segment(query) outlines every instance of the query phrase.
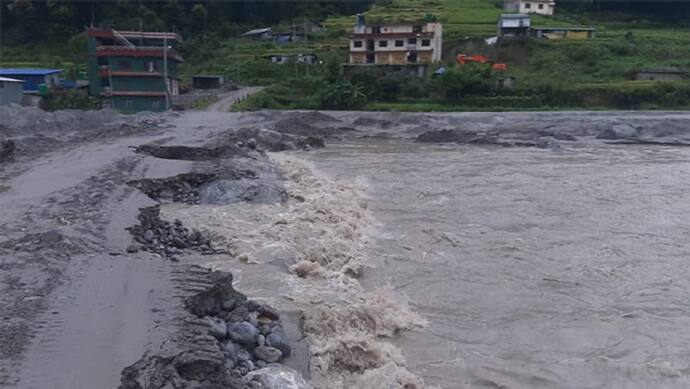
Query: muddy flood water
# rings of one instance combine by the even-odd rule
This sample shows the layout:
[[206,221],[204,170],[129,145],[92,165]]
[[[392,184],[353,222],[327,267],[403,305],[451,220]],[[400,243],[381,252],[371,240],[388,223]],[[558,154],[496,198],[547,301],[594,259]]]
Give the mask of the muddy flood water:
[[403,333],[394,342],[402,349],[407,368],[424,379],[426,385],[450,388],[690,388],[690,283],[688,237],[690,233],[690,148],[640,145],[572,144],[557,150],[421,144],[399,139],[369,139],[331,143],[326,149],[299,155],[336,180],[357,180],[365,183],[369,208],[379,227],[366,246],[369,262],[361,283],[369,290],[387,284],[409,298],[412,309],[430,322],[427,326]]

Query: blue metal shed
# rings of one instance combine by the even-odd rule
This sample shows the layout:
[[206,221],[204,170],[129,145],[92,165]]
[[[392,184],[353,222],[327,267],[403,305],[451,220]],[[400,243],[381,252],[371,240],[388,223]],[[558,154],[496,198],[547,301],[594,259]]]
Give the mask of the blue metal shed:
[[25,92],[35,92],[39,90],[39,84],[46,84],[49,88],[53,88],[59,86],[59,74],[63,71],[60,69],[18,69],[0,69],[0,76],[7,77],[24,81],[23,88]]

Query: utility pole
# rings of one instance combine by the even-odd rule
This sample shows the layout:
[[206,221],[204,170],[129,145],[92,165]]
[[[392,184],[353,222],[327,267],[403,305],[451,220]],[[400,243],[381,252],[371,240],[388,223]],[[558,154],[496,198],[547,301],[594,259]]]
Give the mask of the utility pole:
[[[289,55],[288,58],[292,57],[293,58],[294,70],[294,77],[297,78],[298,74],[298,65],[299,57],[298,53],[293,55]],[[291,36],[291,41],[294,41],[296,36],[296,26],[294,22],[292,23]]]
[[3,28],[2,22],[3,8],[3,4],[2,0],[0,0],[0,61],[2,61],[2,26]]
[[164,77],[165,91],[166,111],[170,109],[170,99],[168,87],[168,70],[167,51],[168,47],[167,38],[167,32],[165,32],[164,35]]
[[92,0],[91,3],[91,18],[90,27],[93,28],[95,24],[95,0]]
[[[305,48],[307,52],[309,47],[308,44],[307,25],[307,21],[305,18],[304,27],[304,34]],[[304,57],[306,73],[307,76],[309,76],[309,62],[307,58],[308,57]]]

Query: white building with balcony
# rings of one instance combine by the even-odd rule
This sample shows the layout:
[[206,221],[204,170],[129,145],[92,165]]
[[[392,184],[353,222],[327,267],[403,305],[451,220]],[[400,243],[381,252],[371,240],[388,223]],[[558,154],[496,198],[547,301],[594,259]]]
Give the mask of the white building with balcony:
[[365,25],[363,15],[358,15],[357,23],[350,37],[349,64],[358,65],[427,65],[441,60],[442,52],[442,23],[434,22],[375,24]]

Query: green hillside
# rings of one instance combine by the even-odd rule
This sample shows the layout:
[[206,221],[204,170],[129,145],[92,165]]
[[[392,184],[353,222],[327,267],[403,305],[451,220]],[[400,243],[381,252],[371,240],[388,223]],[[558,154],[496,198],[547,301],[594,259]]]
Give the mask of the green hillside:
[[[241,33],[252,28],[271,26],[275,32],[288,32],[307,21],[319,20],[312,15],[295,13],[288,18],[276,22],[256,21],[251,25],[232,24],[227,29],[203,31],[197,24],[189,24],[197,31],[186,38],[181,48],[186,61],[182,68],[184,80],[188,81],[192,75],[202,73],[223,74],[243,84],[271,86],[260,94],[244,103],[244,108],[339,108],[338,103],[327,103],[330,97],[350,93],[366,95],[366,99],[356,98],[356,102],[368,101],[365,107],[344,106],[340,108],[403,109],[451,109],[640,108],[687,108],[690,104],[689,81],[661,82],[631,82],[631,73],[639,68],[671,67],[690,70],[690,15],[680,19],[655,18],[642,13],[582,10],[557,3],[554,17],[532,16],[532,26],[596,27],[597,33],[595,39],[562,41],[529,39],[503,42],[493,47],[486,46],[482,40],[496,35],[496,24],[502,9],[500,0],[377,0],[365,13],[368,22],[417,21],[431,14],[444,24],[444,64],[450,71],[444,80],[402,80],[391,77],[383,79],[360,77],[349,85],[339,77],[339,65],[347,60],[348,36],[355,22],[355,15],[327,17],[321,20],[326,29],[319,32],[309,32],[305,41],[281,44],[270,41],[256,41],[240,37]],[[48,44],[44,47],[5,47],[0,65],[63,67],[75,75],[82,67],[84,57],[80,51],[80,38],[72,37],[66,47]],[[454,59],[458,53],[484,54],[508,65],[507,74],[488,74],[484,69],[458,68]],[[316,53],[323,60],[322,64],[313,66],[270,64],[268,55],[308,53]],[[493,86],[497,76],[516,77],[515,90],[496,90]]]
[[[488,54],[498,61],[507,63],[509,68],[505,76],[516,77],[516,89],[510,92],[491,90],[491,79],[485,80],[485,91],[463,92],[468,95],[460,101],[445,100],[433,80],[411,81],[417,87],[410,95],[402,92],[389,97],[367,85],[378,80],[363,80],[362,86],[370,95],[368,107],[372,109],[416,110],[491,109],[606,108],[686,108],[690,106],[690,85],[689,81],[663,82],[640,82],[631,80],[632,71],[642,68],[667,67],[690,69],[690,24],[685,21],[664,22],[639,15],[604,12],[583,12],[569,11],[557,5],[556,14],[552,17],[532,15],[532,25],[547,27],[596,27],[596,38],[585,40],[543,40],[533,39],[504,42],[494,47],[483,46],[481,38],[496,36],[496,24],[502,10],[500,1],[471,0],[394,0],[378,2],[365,13],[368,22],[415,21],[431,14],[444,24],[444,63],[452,69],[456,66],[454,56],[462,51],[471,54]],[[333,55],[338,52],[342,61],[346,58],[347,34],[354,24],[355,16],[329,18],[325,22],[329,32],[315,38],[309,47],[317,53]],[[285,88],[286,81],[278,80],[283,86],[268,90],[256,99],[259,107],[268,106],[283,108],[304,107],[313,108],[313,101],[303,105],[293,91],[300,88]],[[300,95],[310,95],[305,90],[299,90]],[[244,106],[252,107],[251,101]]]

